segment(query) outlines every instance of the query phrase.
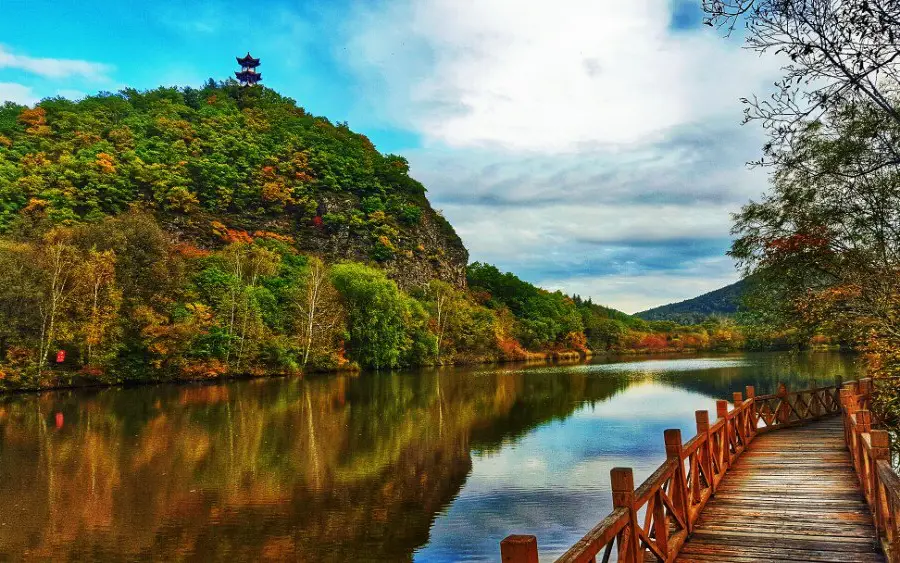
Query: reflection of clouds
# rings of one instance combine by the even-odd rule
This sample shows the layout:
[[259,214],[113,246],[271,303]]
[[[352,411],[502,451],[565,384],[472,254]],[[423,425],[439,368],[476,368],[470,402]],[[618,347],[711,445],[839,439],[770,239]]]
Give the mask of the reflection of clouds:
[[[500,539],[510,532],[539,534],[543,554],[560,554],[612,509],[608,472],[615,467],[633,467],[637,484],[648,477],[665,458],[663,431],[668,428],[680,428],[686,439],[694,435],[693,410],[715,406],[707,396],[650,380],[634,381],[612,399],[584,405],[568,418],[547,423],[514,442],[507,440],[499,451],[474,455],[471,474],[453,505],[437,519],[431,531],[431,542],[416,554],[416,558],[425,561],[491,560],[484,554],[493,554]],[[477,538],[467,533],[464,546],[458,540],[462,530],[479,530]],[[527,373],[537,375],[546,370],[537,369]]]
[[693,371],[748,366],[749,362],[743,359],[686,359],[682,360],[652,360],[630,363],[596,364],[585,367],[593,368],[587,371],[614,372],[618,371],[625,372],[657,373],[677,371]]
[[[592,373],[596,372],[625,373],[631,372],[643,375],[669,373],[675,371],[681,372],[743,367],[752,365],[746,358],[681,358],[679,359],[663,359],[609,363],[592,363],[565,367],[567,371]],[[535,368],[521,370],[530,374],[558,374],[559,367],[549,366],[545,368]]]

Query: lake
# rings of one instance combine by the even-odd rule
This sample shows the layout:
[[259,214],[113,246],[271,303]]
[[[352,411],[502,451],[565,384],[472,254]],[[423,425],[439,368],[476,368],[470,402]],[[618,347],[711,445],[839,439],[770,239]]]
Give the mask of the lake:
[[834,353],[769,353],[692,357],[634,358],[565,365],[515,365],[445,368],[407,372],[248,380],[211,384],[166,385],[63,391],[0,397],[0,559],[246,561],[498,561],[500,540],[509,533],[536,533],[544,560],[558,556],[610,511],[609,469],[616,466],[633,467],[638,484],[664,460],[663,430],[679,427],[685,440],[695,435],[694,411],[707,408],[715,419],[715,402],[754,384],[757,394],[773,393],[779,380],[795,390],[858,376],[855,358]]

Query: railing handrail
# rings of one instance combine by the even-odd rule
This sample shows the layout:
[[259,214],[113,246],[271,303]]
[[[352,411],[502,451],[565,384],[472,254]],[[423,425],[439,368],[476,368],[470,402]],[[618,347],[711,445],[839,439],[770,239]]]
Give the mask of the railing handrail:
[[[758,434],[800,424],[842,412],[840,384],[790,392],[780,383],[775,394],[756,396],[754,386],[745,387],[745,394],[733,393],[733,408],[729,410],[727,401],[717,400],[717,419],[710,425],[708,410],[695,411],[697,434],[682,444],[680,429],[665,430],[666,460],[635,490],[633,483],[633,471],[629,468],[613,468],[611,474],[614,510],[569,549],[556,563],[585,563],[608,562],[614,548],[619,562],[636,563],[644,561],[644,554],[650,552],[662,561],[673,561],[692,530],[704,507],[733,463]],[[514,535],[501,541],[501,560],[511,563],[537,563],[537,539],[533,536]],[[638,521],[638,513],[644,509],[644,523]]]
[[873,514],[876,532],[887,560],[891,562],[900,562],[900,523],[895,515],[900,508],[900,478],[891,465],[890,436],[887,431],[871,427],[878,422],[870,410],[872,397],[876,390],[874,381],[868,378],[845,384],[840,393],[844,427],[844,437],[851,456],[852,465],[859,480],[861,489]]

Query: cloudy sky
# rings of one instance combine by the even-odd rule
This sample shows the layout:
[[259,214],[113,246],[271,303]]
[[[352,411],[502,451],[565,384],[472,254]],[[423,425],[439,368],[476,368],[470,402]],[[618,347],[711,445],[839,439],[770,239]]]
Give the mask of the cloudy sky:
[[4,26],[0,41],[0,99],[32,104],[46,95],[75,98],[101,90],[114,91],[126,86],[198,85],[210,77],[223,80],[235,69],[234,56],[249,52],[262,59],[263,83],[297,100],[304,107],[367,134],[382,151],[407,155],[414,175],[427,186],[432,203],[454,224],[474,259],[489,262],[545,287],[583,295],[629,312],[695,296],[738,279],[725,251],[729,245],[730,212],[765,189],[766,174],[743,165],[758,154],[762,139],[759,129],[741,125],[740,97],[765,92],[778,73],[776,61],[742,50],[739,38],[724,39],[703,24],[696,0],[269,0],[215,1],[1,0],[4,21],[22,24]]

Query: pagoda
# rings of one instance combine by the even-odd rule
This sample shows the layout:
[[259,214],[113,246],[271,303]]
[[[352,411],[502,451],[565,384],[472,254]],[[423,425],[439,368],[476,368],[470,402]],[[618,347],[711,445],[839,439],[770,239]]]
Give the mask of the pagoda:
[[240,82],[242,86],[254,85],[261,80],[262,76],[255,70],[260,64],[260,59],[252,57],[248,51],[246,56],[241,58],[236,58],[237,62],[241,67],[241,71],[235,72],[235,75]]

